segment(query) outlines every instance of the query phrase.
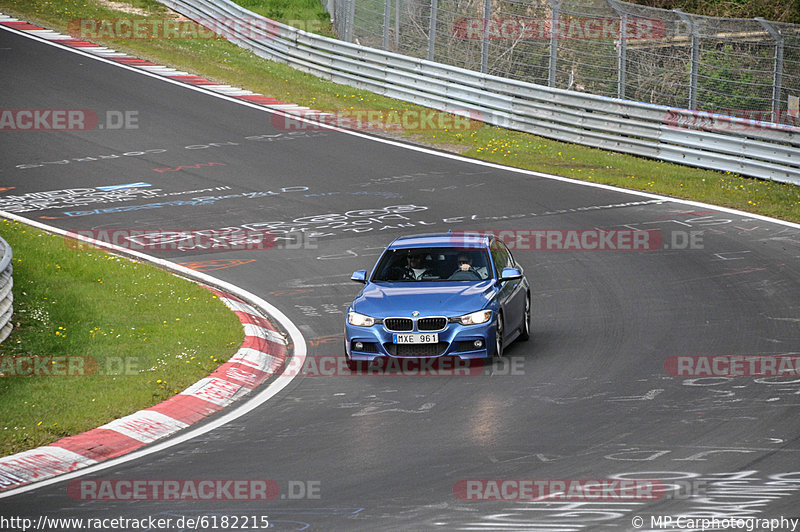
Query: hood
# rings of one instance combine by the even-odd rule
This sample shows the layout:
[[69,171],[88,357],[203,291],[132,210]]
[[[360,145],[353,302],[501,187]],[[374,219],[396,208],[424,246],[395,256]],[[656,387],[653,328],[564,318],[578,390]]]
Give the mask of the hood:
[[493,296],[495,280],[488,280],[477,282],[439,282],[369,283],[353,303],[353,310],[376,318],[395,317],[411,317],[412,311],[419,311],[421,316],[442,316],[453,317],[486,308]]

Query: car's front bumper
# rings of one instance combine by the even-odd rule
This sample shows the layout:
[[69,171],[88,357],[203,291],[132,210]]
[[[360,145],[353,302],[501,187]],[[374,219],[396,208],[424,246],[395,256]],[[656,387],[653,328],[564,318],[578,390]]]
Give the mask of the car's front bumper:
[[[345,324],[345,346],[347,359],[357,361],[371,361],[382,357],[405,358],[423,358],[458,357],[462,359],[480,359],[489,357],[495,341],[495,332],[494,319],[483,324],[475,325],[462,325],[458,323],[448,323],[444,330],[437,331],[439,344],[395,344],[392,337],[398,331],[390,331],[382,324],[376,324],[369,327],[363,327]],[[475,341],[481,342],[481,347],[476,347]],[[428,332],[414,329],[413,333]],[[360,343],[360,348],[356,345]]]

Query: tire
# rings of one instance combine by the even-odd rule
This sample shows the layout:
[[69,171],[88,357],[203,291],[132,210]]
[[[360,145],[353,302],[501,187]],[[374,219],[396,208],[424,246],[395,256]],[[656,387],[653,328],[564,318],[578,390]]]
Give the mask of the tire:
[[504,348],[503,343],[503,335],[504,327],[502,315],[498,313],[497,322],[495,329],[495,345],[493,355],[494,359],[498,359],[502,357]]
[[526,300],[524,316],[524,322],[521,328],[519,338],[523,341],[529,340],[531,336],[530,327],[531,310],[530,305],[530,295],[526,295]]

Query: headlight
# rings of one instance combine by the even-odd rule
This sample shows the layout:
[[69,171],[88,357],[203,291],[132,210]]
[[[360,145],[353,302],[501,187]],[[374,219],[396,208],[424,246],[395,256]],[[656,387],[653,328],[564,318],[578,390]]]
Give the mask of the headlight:
[[358,313],[354,311],[350,311],[348,314],[348,323],[355,326],[368,327],[374,325],[375,319],[369,316]]
[[492,315],[492,310],[483,310],[461,316],[457,318],[459,322],[463,325],[470,325],[481,324],[487,322],[491,319]]

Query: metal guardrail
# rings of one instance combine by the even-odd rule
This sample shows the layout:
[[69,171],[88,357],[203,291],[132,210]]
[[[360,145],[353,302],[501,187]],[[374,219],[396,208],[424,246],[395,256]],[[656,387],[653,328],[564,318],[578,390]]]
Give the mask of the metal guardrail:
[[5,240],[0,237],[0,344],[9,336],[13,328],[13,324],[11,320],[13,313],[13,292],[12,294],[13,282],[12,249]]
[[[227,0],[160,0],[163,4],[213,29],[224,27],[225,38],[265,58],[289,64],[299,70],[336,82],[428,107],[478,119],[490,124],[527,132],[554,139],[693,166],[800,185],[800,128],[577,92],[499,77],[320,36],[266,19]],[[239,24],[223,24],[218,21],[235,21]]]
[[793,101],[800,96],[800,24],[772,22],[760,19],[710,17],[614,0],[323,0],[333,21],[337,39],[494,75],[559,88],[662,105],[707,111],[800,127],[800,117],[793,113]]

